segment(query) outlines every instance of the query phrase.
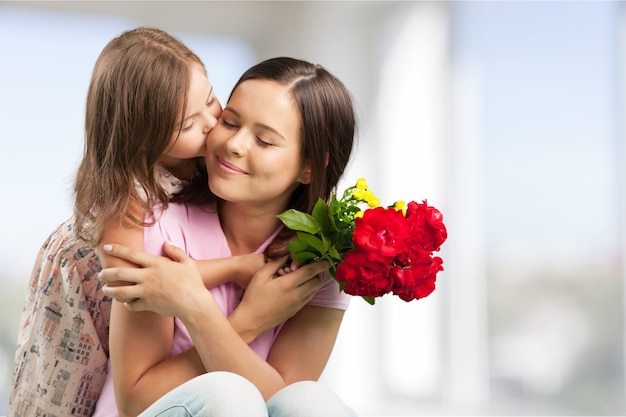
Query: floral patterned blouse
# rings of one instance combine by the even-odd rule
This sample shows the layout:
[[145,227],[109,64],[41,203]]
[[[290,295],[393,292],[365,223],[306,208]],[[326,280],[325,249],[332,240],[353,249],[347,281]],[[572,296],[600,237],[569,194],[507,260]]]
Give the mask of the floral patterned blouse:
[[[107,374],[108,340],[111,299],[103,295],[97,275],[102,268],[94,248],[77,239],[73,232],[74,219],[70,218],[55,229],[41,247],[35,262],[21,319],[18,337],[8,415],[15,417],[48,416],[92,416]],[[188,183],[174,177],[161,167],[156,172],[163,186],[171,195],[179,191]]]

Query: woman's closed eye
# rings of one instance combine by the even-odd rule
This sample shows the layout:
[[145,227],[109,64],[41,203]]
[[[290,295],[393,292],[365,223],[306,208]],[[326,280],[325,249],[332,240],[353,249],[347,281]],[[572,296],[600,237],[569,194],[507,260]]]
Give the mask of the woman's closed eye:
[[222,125],[228,128],[233,128],[231,129],[238,128],[238,126],[235,122],[229,121],[226,119],[222,117],[221,120]]
[[256,136],[257,141],[261,147],[267,147],[274,146],[274,144],[273,143],[263,139],[258,136]]

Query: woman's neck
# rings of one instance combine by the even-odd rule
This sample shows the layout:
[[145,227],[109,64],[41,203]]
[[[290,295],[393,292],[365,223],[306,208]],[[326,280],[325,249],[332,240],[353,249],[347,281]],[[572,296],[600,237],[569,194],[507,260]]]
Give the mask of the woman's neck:
[[279,213],[275,210],[270,210],[240,203],[232,203],[220,200],[218,202],[218,210],[221,226],[231,251],[232,255],[239,255],[253,253],[277,230],[280,225],[280,220],[275,216]]

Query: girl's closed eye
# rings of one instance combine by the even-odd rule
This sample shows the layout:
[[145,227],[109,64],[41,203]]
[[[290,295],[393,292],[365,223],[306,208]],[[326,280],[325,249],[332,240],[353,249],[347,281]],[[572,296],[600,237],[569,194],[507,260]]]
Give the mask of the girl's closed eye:
[[191,120],[187,121],[183,126],[181,130],[184,131],[188,131],[193,127],[194,121],[192,118]]

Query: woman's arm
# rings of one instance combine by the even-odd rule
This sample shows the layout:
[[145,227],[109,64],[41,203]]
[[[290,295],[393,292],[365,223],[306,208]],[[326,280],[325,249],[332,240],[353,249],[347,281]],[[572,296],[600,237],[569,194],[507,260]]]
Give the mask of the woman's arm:
[[190,333],[197,351],[207,371],[229,371],[243,376],[256,385],[266,400],[283,387],[297,381],[306,380],[317,380],[321,374],[332,351],[344,312],[338,309],[315,307],[305,307],[286,323],[272,347],[268,361],[261,359],[237,334],[226,318],[222,316],[216,304],[207,300],[203,304],[209,307],[200,314],[185,314],[180,317]]
[[268,361],[281,375],[286,385],[303,380],[318,380],[322,373],[328,361],[334,347],[335,343],[344,314],[344,310],[332,308],[312,306],[304,306],[295,316],[288,320],[280,332],[270,351]]
[[[130,281],[133,285],[117,287],[105,287],[104,293],[123,302],[129,301],[124,321],[130,320],[129,310],[151,310],[162,314],[180,317],[189,331],[196,346],[196,350],[191,350],[176,358],[158,361],[159,355],[149,354],[150,360],[144,358],[141,366],[143,378],[131,377],[123,393],[133,393],[118,404],[121,409],[124,402],[133,403],[137,410],[143,409],[153,401],[143,391],[147,391],[157,397],[167,391],[166,387],[158,388],[147,382],[152,378],[171,384],[176,381],[169,376],[173,374],[181,377],[181,382],[205,371],[226,370],[241,374],[254,382],[267,397],[285,385],[284,377],[258,355],[246,344],[263,332],[281,323],[296,312],[314,295],[320,284],[316,274],[328,268],[323,264],[311,264],[278,278],[274,278],[274,271],[280,267],[281,261],[270,262],[258,272],[252,280],[239,307],[226,319],[208,291],[202,291],[202,281],[193,261],[180,250],[172,251],[181,270],[187,267],[187,272],[173,280],[170,275],[161,276],[157,273],[144,273],[153,268],[152,262],[175,262],[111,244],[109,254],[131,258],[146,269],[118,268],[103,270],[101,278],[105,283],[111,281]],[[185,377],[176,367],[189,368],[189,373]],[[150,323],[137,323],[137,327],[149,328]],[[152,348],[146,346],[136,351]],[[144,339],[154,337],[146,335]],[[159,344],[166,344],[163,339]],[[170,389],[181,383],[177,382]]]
[[[163,393],[171,387],[160,387],[161,381],[151,378],[152,366],[161,362],[168,356],[175,322],[172,317],[161,316],[150,312],[134,313],[125,308],[124,304],[114,301],[112,305],[109,344],[117,405],[121,415],[137,415],[140,407],[144,404],[150,404],[161,395],[151,396],[152,392]],[[137,250],[143,249],[143,228],[124,218],[110,223],[103,232],[101,242],[119,242]],[[169,361],[173,368],[162,370],[168,373],[167,380],[179,384],[204,371],[201,362],[190,360],[176,364]],[[112,256],[100,245],[98,251],[104,268],[121,268],[122,270],[137,271],[139,266],[130,260]],[[137,217],[142,218],[143,212],[139,205],[134,205],[133,211]],[[117,281],[114,285],[123,285],[123,281]]]
[[[199,278],[197,264],[180,249],[165,242],[164,249],[169,258],[146,254],[142,251],[119,245],[107,245],[106,251],[109,256],[126,260],[141,268],[118,268],[104,269],[100,274],[100,278],[106,285],[103,290],[106,295],[126,304],[127,309],[134,311],[151,311],[162,315],[179,316],[173,309],[179,307],[172,299],[172,294],[180,291],[182,279],[193,280],[200,279],[206,283],[206,278]],[[283,323],[301,309],[315,294],[321,282],[317,275],[327,269],[327,264],[319,263],[307,265],[291,273],[275,279],[275,271],[283,265],[287,258],[266,263],[254,274],[240,304],[228,318],[231,324],[246,343],[250,343],[261,334]],[[129,285],[120,286],[117,282],[124,282]]]

